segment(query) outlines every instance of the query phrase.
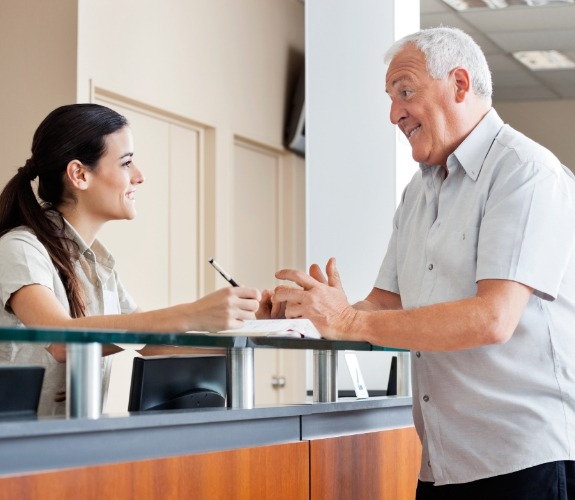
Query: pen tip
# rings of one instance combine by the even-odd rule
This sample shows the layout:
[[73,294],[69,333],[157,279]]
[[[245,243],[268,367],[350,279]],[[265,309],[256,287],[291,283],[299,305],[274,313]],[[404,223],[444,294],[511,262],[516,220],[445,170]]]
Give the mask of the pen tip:
[[214,260],[212,257],[210,260],[209,258],[209,263],[212,264]]

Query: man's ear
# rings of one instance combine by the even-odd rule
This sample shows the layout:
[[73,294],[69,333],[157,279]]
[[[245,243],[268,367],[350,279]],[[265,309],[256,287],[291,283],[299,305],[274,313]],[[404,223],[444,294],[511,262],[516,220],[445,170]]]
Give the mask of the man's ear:
[[72,186],[77,189],[82,190],[87,189],[89,181],[89,171],[83,164],[83,163],[77,160],[73,160],[68,163],[66,171],[66,175]]
[[464,101],[468,93],[471,92],[471,81],[469,73],[465,68],[461,67],[456,67],[452,72],[452,76],[455,86],[455,94],[456,102],[460,103]]

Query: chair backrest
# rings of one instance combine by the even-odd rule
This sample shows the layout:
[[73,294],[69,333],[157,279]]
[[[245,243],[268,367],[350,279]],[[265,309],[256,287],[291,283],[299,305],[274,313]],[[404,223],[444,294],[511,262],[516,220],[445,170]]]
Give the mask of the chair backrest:
[[11,417],[26,417],[35,416],[37,412],[45,370],[43,366],[23,365],[0,365],[0,418]]
[[226,405],[226,393],[227,365],[225,356],[217,355],[207,356],[162,356],[140,357],[134,358],[128,407],[128,411],[137,411],[183,409],[206,407],[222,407]]

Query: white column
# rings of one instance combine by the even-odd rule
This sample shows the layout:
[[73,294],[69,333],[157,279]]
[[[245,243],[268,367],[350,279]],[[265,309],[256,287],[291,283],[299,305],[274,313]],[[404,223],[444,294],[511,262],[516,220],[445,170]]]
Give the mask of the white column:
[[[385,76],[384,53],[394,40],[419,28],[419,0],[311,0],[306,3],[306,128],[307,264],[316,263],[324,266],[329,257],[335,256],[348,298],[352,302],[363,299],[373,286],[391,233],[392,218],[401,192],[415,170],[407,142],[402,144],[389,120],[389,99],[385,91]],[[388,381],[381,381],[381,359],[378,354],[362,354],[360,361],[368,389],[373,378],[385,387]],[[376,371],[374,377],[370,373],[370,363]],[[339,370],[341,376],[347,376],[346,370]]]

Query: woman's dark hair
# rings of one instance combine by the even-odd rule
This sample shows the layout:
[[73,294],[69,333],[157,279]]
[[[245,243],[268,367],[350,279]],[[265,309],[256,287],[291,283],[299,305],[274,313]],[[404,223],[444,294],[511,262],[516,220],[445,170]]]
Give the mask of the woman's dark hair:
[[[85,315],[84,293],[74,270],[74,262],[78,256],[78,247],[74,242],[65,236],[65,224],[62,216],[56,209],[64,200],[65,191],[64,186],[65,172],[70,161],[77,160],[87,167],[94,169],[106,151],[106,136],[119,130],[128,124],[126,118],[114,111],[104,106],[93,104],[73,104],[60,107],[51,112],[41,123],[34,134],[31,151],[32,155],[7,184],[0,195],[0,237],[17,226],[26,226],[32,229],[38,239],[46,248],[59,273],[65,287],[72,317],[80,317]],[[30,183],[38,176],[38,194],[39,202]],[[47,216],[48,209],[54,216]]]

